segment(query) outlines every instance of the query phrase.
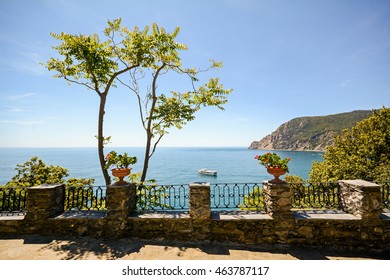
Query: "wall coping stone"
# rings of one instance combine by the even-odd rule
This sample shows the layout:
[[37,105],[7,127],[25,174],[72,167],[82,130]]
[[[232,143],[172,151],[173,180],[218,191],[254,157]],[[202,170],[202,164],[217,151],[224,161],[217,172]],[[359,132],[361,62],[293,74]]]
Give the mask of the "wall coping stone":
[[56,219],[68,219],[87,218],[105,218],[106,216],[106,211],[95,211],[91,210],[93,211],[66,211],[63,213],[53,218]]
[[374,183],[359,179],[354,179],[356,180],[342,180],[338,181],[349,185],[351,185],[356,186],[361,188],[365,188],[380,187],[379,185]]
[[380,219],[385,220],[389,220],[390,222],[390,209],[384,209],[382,214],[380,215]]
[[293,218],[299,220],[309,220],[307,219],[314,220],[359,220],[361,219],[351,214],[344,212],[340,210],[296,210],[298,211],[293,211]]
[[130,216],[129,214],[128,218],[152,219],[189,219],[190,215],[188,211],[159,211],[157,212],[133,212]]
[[[292,210],[293,218],[297,220],[360,220],[360,218],[342,211],[340,210]],[[250,213],[247,211],[212,211],[212,220],[272,220],[273,218],[263,211],[254,211]],[[167,219],[177,219],[190,218],[188,211],[161,211],[157,212],[133,212],[128,218],[154,219],[164,218]],[[76,219],[89,218],[93,219],[100,218],[106,218],[106,211],[65,211],[65,212],[50,219]],[[25,215],[6,215],[4,216],[0,216],[0,221],[24,220]],[[390,220],[390,210],[384,208],[384,212],[380,216],[381,220]]]
[[279,182],[274,182],[271,180],[263,180],[263,185],[266,184],[273,186],[286,187],[286,188],[288,187],[289,189],[290,185],[288,182],[282,180]]
[[[211,219],[214,220],[272,220],[273,218],[263,211],[211,211]],[[152,219],[187,219],[191,217],[187,211],[160,211],[158,212],[133,212],[128,218]]]
[[189,183],[189,186],[194,187],[210,187],[210,182],[193,182]]
[[45,189],[54,189],[60,186],[63,186],[63,184],[43,184],[41,185],[29,187],[26,188],[29,189],[38,189],[36,190],[42,189],[40,190]]
[[214,220],[272,220],[273,218],[263,211],[212,211],[211,215],[211,219]]
[[24,220],[25,216],[26,215],[7,215],[1,216],[0,214],[0,221],[4,221],[17,220]]

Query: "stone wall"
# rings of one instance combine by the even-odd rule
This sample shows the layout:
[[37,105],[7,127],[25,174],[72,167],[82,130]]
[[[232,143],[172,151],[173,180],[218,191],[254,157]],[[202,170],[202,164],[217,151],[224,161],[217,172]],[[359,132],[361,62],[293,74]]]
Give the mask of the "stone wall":
[[42,186],[29,191],[28,211],[25,217],[21,216],[0,217],[0,236],[38,234],[54,236],[86,236],[115,239],[125,237],[129,238],[178,240],[185,241],[207,241],[230,242],[246,244],[317,246],[339,249],[370,250],[390,252],[390,213],[384,213],[378,202],[379,188],[361,180],[341,181],[344,212],[333,210],[325,211],[321,210],[293,211],[288,200],[290,189],[288,184],[275,184],[264,182],[264,193],[267,212],[214,212],[210,211],[210,190],[208,184],[190,184],[190,212],[175,211],[147,213],[135,213],[135,186],[131,184],[123,186],[107,187],[107,211],[63,212],[63,201],[64,195],[63,186]]
[[365,219],[378,219],[383,210],[381,206],[381,197],[380,186],[374,183],[369,182],[361,180],[343,180],[339,182],[341,189],[341,194],[343,209],[348,212],[360,218]]

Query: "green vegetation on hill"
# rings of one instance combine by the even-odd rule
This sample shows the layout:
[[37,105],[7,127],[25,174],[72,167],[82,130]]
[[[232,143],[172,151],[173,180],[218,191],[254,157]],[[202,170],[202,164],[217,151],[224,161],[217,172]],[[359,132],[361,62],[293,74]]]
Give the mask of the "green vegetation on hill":
[[326,146],[333,144],[333,138],[345,129],[353,127],[358,122],[373,115],[372,111],[362,110],[325,116],[305,117],[301,117],[295,118],[281,125],[276,131],[260,140],[252,143],[250,148],[255,149],[269,149],[292,150],[316,150],[320,151],[324,150]]

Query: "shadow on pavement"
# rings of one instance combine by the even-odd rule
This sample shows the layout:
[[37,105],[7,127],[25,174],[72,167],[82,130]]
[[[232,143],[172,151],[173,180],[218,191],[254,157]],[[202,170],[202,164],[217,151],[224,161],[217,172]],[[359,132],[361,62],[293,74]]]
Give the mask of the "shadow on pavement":
[[[95,259],[119,259],[131,254],[140,252],[142,248],[149,245],[161,248],[162,252],[176,248],[178,259],[182,258],[190,248],[205,254],[204,259],[207,259],[207,254],[214,259],[218,259],[218,256],[231,256],[231,250],[240,251],[245,251],[248,258],[251,256],[250,252],[257,253],[277,254],[290,255],[291,259],[308,260],[327,260],[331,257],[333,259],[381,259],[390,260],[390,253],[339,251],[333,251],[326,248],[312,248],[294,247],[267,245],[246,245],[227,243],[201,242],[183,242],[179,241],[151,240],[125,239],[113,240],[95,239],[87,237],[61,238],[34,235],[30,236],[19,237],[18,239],[23,239],[23,244],[43,244],[39,249],[41,253],[47,250],[54,252],[58,252],[61,259],[70,260],[84,260],[92,258]],[[154,259],[159,259],[157,254]],[[186,257],[190,256],[188,251]],[[162,254],[161,259],[165,259]]]

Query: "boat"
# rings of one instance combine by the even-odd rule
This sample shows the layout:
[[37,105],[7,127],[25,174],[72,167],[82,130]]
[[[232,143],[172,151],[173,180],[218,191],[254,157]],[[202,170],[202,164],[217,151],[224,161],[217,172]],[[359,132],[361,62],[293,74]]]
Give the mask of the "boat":
[[212,176],[217,176],[217,171],[215,170],[211,170],[204,168],[199,170],[198,169],[199,174]]

